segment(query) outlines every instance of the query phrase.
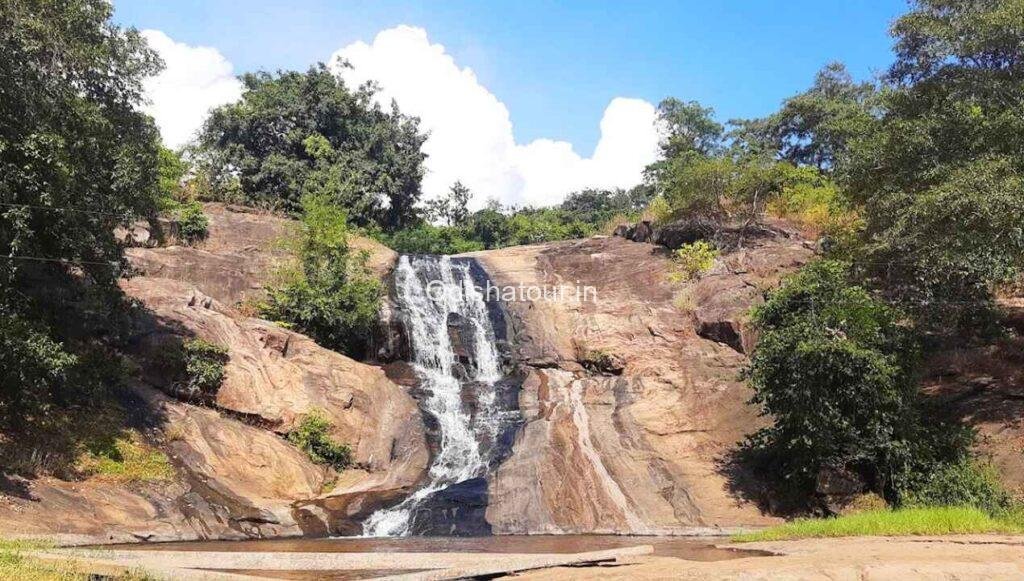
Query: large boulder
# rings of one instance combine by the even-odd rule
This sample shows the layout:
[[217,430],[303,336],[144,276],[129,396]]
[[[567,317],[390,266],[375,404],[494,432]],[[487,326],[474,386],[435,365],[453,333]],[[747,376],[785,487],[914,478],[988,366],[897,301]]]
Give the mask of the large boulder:
[[[229,354],[224,380],[213,401],[217,408],[256,421],[282,435],[293,429],[302,416],[315,409],[323,410],[334,425],[332,436],[352,447],[355,462],[371,473],[386,473],[389,477],[379,485],[400,489],[414,485],[424,471],[428,458],[418,406],[404,389],[390,381],[381,368],[366,365],[321,347],[307,337],[258,319],[247,318],[207,296],[188,283],[167,279],[143,277],[124,282],[124,292],[144,304],[148,313],[139,319],[135,342],[138,352],[148,363],[143,369],[160,370],[159,360],[169,343],[184,337],[197,337],[227,348]],[[167,377],[149,375],[150,382],[168,390]]]

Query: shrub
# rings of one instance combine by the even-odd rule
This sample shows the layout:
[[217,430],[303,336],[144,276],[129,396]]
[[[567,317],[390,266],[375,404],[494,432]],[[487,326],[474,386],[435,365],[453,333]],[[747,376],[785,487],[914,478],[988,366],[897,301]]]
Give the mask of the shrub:
[[995,516],[1005,515],[1014,508],[1015,502],[999,481],[998,474],[992,464],[982,463],[969,459],[964,459],[957,462],[947,463],[927,473],[919,475],[911,482],[904,484],[905,489],[901,490],[901,505],[908,507],[943,506],[963,506],[977,508]]
[[907,456],[926,455],[938,442],[926,447],[917,406],[914,372],[917,350],[911,331],[900,324],[901,315],[850,282],[847,265],[832,261],[821,261],[810,264],[790,279],[753,313],[752,320],[762,337],[744,373],[755,393],[752,402],[760,405],[764,415],[774,418],[773,425],[759,431],[745,445],[768,456],[773,475],[810,493],[819,470],[825,467],[845,468],[861,474],[868,482],[887,483],[896,471],[907,465]]
[[209,221],[203,210],[202,205],[197,201],[193,200],[179,205],[175,212],[175,216],[178,226],[178,235],[181,241],[188,245],[192,245],[204,239],[208,236]]
[[330,421],[321,410],[314,410],[304,416],[297,427],[289,433],[287,437],[289,441],[304,451],[313,462],[330,466],[336,470],[345,470],[352,462],[352,452],[348,445],[337,442],[328,435],[333,426]]
[[283,322],[310,336],[322,346],[359,358],[365,352],[367,340],[376,325],[383,284],[366,269],[367,252],[351,252],[347,239],[349,233],[346,212],[324,197],[309,195],[303,198],[302,232],[294,242],[295,261],[285,265],[277,272],[277,281],[269,286],[267,299],[260,307],[264,319]]
[[211,401],[215,398],[224,378],[224,368],[229,359],[228,351],[225,347],[200,339],[196,338],[185,340],[176,347],[166,351],[166,367],[168,372],[176,375],[177,379],[172,388],[175,394],[188,400]]
[[684,281],[692,280],[701,274],[711,269],[719,252],[712,244],[706,241],[702,240],[686,244],[674,251],[673,255],[679,277]]
[[480,242],[471,239],[472,233],[462,226],[435,226],[428,224],[422,224],[417,227],[401,230],[389,236],[381,236],[383,242],[397,252],[405,254],[456,254],[484,249],[484,245]]
[[668,222],[672,217],[672,210],[664,196],[656,196],[649,204],[644,212],[643,218],[649,220],[654,224],[662,224]]

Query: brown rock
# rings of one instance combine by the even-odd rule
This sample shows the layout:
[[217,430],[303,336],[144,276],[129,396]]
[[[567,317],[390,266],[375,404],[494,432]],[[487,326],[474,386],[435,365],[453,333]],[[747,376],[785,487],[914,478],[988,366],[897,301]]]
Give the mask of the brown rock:
[[[497,469],[491,480],[487,518],[496,533],[588,532],[647,533],[772,523],[730,487],[730,477],[721,469],[721,459],[747,434],[765,422],[749,404],[750,390],[737,378],[746,358],[734,348],[698,335],[693,316],[672,304],[680,286],[667,280],[672,266],[663,248],[610,237],[474,253],[497,285],[576,285],[593,287],[597,299],[584,300],[569,292],[559,299],[509,303],[516,354],[528,371],[519,400],[525,422],[514,442],[512,456]],[[792,268],[788,262],[777,267],[761,254],[774,253],[789,240],[770,240],[721,272],[724,288],[768,284]],[[580,347],[612,354],[622,363],[620,376],[596,375],[581,368]],[[750,308],[735,296],[730,304],[716,307],[718,314],[706,320],[737,321],[736,310]],[[708,307],[712,292],[696,302]]]

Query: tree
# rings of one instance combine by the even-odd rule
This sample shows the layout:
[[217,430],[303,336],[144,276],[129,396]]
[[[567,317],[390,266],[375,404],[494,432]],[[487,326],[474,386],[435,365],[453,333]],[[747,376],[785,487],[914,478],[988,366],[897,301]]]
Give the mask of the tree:
[[845,151],[849,141],[864,134],[876,116],[877,89],[869,82],[856,83],[842,63],[831,63],[817,73],[813,86],[806,91],[784,101],[780,110],[764,119],[730,122],[738,127],[731,132],[737,146],[756,152],[761,151],[776,153],[782,159],[797,165],[812,165],[821,170],[831,170]]
[[367,252],[353,252],[348,245],[348,218],[346,212],[327,197],[308,194],[302,200],[303,213],[300,233],[296,241],[294,264],[286,266],[278,274],[278,281],[268,287],[268,299],[261,307],[264,318],[286,323],[311,337],[324,347],[341,351],[354,357],[362,357],[377,320],[383,285],[366,268]]
[[241,188],[249,202],[298,212],[303,194],[310,192],[326,196],[349,213],[349,217],[356,225],[378,225],[390,231],[415,223],[425,156],[421,148],[427,136],[420,132],[418,119],[403,115],[393,103],[389,111],[374,103],[375,89],[369,84],[353,90],[321,63],[305,72],[256,73],[243,75],[244,92],[240,101],[214,109],[199,137],[214,169],[221,174],[238,174]]
[[[150,118],[139,112],[143,78],[158,71],[162,64],[135,29],[121,29],[110,22],[113,6],[105,0],[54,2],[39,0],[0,0],[0,225],[0,420],[22,424],[46,417],[47,406],[68,402],[102,383],[88,374],[91,342],[81,338],[102,334],[96,329],[73,329],[73,323],[87,320],[106,325],[119,293],[115,284],[123,265],[123,251],[113,234],[115,227],[155,213],[157,196],[158,134]],[[111,370],[109,358],[103,364]]]
[[450,188],[447,196],[430,200],[426,203],[426,212],[428,220],[435,221],[442,221],[449,226],[464,226],[467,222],[470,214],[468,207],[469,201],[472,197],[472,192],[458,180]]
[[774,423],[753,436],[747,445],[768,454],[776,475],[809,492],[821,468],[834,468],[857,471],[870,481],[885,482],[893,477],[894,459],[907,451],[918,427],[914,375],[916,350],[911,330],[900,324],[901,315],[852,282],[845,264],[821,260],[802,269],[754,311],[753,323],[762,335],[745,373],[755,393],[753,400]]
[[665,129],[665,136],[660,145],[663,157],[667,159],[672,159],[691,152],[703,156],[712,156],[721,149],[724,132],[724,127],[713,119],[714,110],[709,107],[704,107],[695,101],[684,102],[672,97],[661,100],[658,106],[658,121]]
[[1024,155],[1024,27],[1019,0],[921,0],[892,26],[898,59],[890,69],[881,102],[884,113],[866,135],[852,141],[840,175],[851,198],[864,207],[865,228],[862,267],[866,276],[935,332],[949,335],[970,329],[990,319],[984,315],[993,285],[1018,273],[1022,265],[1021,226],[1024,222],[1024,191],[1021,187]]

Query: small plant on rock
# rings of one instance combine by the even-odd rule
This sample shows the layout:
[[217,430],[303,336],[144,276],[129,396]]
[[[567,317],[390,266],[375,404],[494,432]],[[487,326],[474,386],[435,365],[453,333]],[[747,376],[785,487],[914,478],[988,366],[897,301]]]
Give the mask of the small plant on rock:
[[707,241],[700,240],[689,244],[685,244],[673,252],[673,257],[677,267],[677,271],[672,276],[674,282],[685,282],[693,280],[703,273],[711,269],[719,253],[715,246]]
[[312,461],[318,464],[328,465],[336,470],[343,470],[352,464],[352,453],[350,448],[347,444],[339,443],[328,435],[333,426],[322,410],[313,410],[304,416],[297,427],[288,433],[287,439],[307,454]]
[[188,400],[210,401],[214,399],[224,379],[224,368],[229,359],[228,350],[224,347],[202,339],[195,338],[186,340],[172,350],[168,351],[166,364],[171,372],[176,374],[179,379],[174,384],[172,388],[175,395]]

